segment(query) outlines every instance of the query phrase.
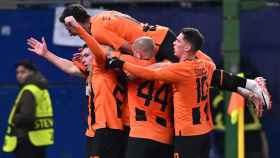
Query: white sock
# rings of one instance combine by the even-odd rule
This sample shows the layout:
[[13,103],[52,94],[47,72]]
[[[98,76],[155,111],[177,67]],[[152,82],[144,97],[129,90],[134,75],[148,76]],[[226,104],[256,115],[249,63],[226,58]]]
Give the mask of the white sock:
[[246,84],[245,88],[252,91],[256,93],[257,95],[262,96],[262,91],[259,86],[258,86],[256,81],[251,79],[247,79],[246,82]]

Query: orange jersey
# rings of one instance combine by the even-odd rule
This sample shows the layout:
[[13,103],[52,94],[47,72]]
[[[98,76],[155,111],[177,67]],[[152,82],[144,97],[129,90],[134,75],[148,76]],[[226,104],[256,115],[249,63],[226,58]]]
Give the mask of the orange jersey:
[[123,125],[128,126],[130,126],[130,120],[129,111],[129,107],[127,101],[128,100],[124,101],[123,105],[121,109],[121,114]]
[[[173,125],[171,122],[171,105],[172,89],[171,85],[164,83],[160,81],[155,81],[147,80],[137,79],[128,83],[128,101],[130,116],[130,132],[129,136],[132,137],[148,139],[156,141],[161,143],[168,144],[172,144],[173,130]],[[127,55],[121,55],[120,59],[139,65],[146,66],[153,64],[156,60],[139,60],[131,56]]]
[[106,128],[119,129],[123,129],[123,126],[121,116],[121,107],[125,99],[125,87],[119,84],[117,78],[116,73],[112,70],[107,70],[103,67],[105,67],[106,56],[103,49],[95,39],[91,36],[81,27],[76,28],[79,34],[84,40],[87,44],[93,53],[95,57],[92,65],[93,69],[91,81],[91,85],[93,89],[94,93],[94,106],[95,104],[94,111],[95,121],[93,125],[93,129]]
[[119,85],[116,76],[115,72],[111,71],[100,71],[95,69],[99,69],[98,66],[94,66],[94,71],[91,83],[95,94],[94,100],[95,110],[95,122],[93,126],[94,129],[102,128],[106,128],[106,127],[114,129],[123,129],[122,119],[121,114],[121,110],[123,103],[125,99],[125,89]]
[[180,136],[186,136],[199,135],[204,134],[212,130],[213,126],[209,102],[209,87],[211,82],[212,76],[215,66],[213,63],[206,60],[201,59],[197,59],[192,61],[185,61],[169,65],[168,67],[162,68],[158,70],[154,70],[127,63],[124,64],[123,68],[134,75],[140,77],[144,79],[153,80],[161,80],[168,83],[173,83],[174,107],[174,119],[175,135]]
[[99,43],[112,46],[113,47],[118,50],[126,41],[130,44],[131,44],[138,38],[142,36],[148,36],[154,39],[154,40],[157,45],[160,45],[163,41],[167,33],[168,29],[167,27],[160,26],[146,27],[149,29],[145,29],[144,24],[143,24],[129,16],[116,11],[105,11],[101,13],[100,13],[95,16],[91,17],[91,33],[92,35]]
[[[88,83],[86,89],[86,94],[88,102],[87,101],[88,105],[88,110],[87,123],[88,125],[87,129],[85,133],[85,135],[89,137],[93,137],[95,134],[95,132],[92,127],[92,122],[93,124],[92,117],[93,114],[92,113],[94,110],[94,104],[92,99],[91,99],[93,96],[93,94],[89,87]],[[89,75],[87,71],[86,72],[86,67],[80,62],[82,61],[76,60],[72,60],[74,64],[83,74],[86,80],[88,79]]]
[[210,62],[214,62],[213,61],[209,56],[202,52],[203,51],[198,50],[196,53],[196,56],[197,58],[206,60]]
[[[130,126],[129,111],[129,107],[127,101],[127,96],[126,99],[125,99],[121,108],[121,114],[123,125],[128,126]],[[111,55],[113,57],[120,57],[121,55],[122,54],[118,51],[113,51]],[[124,88],[127,89],[127,85],[122,85],[126,87]]]

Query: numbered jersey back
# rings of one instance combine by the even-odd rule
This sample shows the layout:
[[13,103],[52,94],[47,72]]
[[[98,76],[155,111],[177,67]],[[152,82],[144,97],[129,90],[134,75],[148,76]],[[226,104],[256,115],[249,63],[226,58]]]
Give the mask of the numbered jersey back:
[[150,139],[166,144],[170,144],[172,138],[173,132],[173,125],[171,121],[171,107],[172,93],[172,89],[171,85],[158,81],[138,80],[128,85],[128,101],[130,113],[130,117],[131,131],[130,136],[134,137]]
[[212,124],[211,111],[209,103],[209,89],[211,82],[212,75],[215,68],[215,65],[211,62],[207,60],[195,60],[193,61],[189,61],[183,62],[176,64],[172,71],[175,72],[174,75],[181,74],[176,77],[178,78],[174,85],[174,111],[175,131],[177,136],[188,136],[199,135],[204,134],[212,130],[213,125]]

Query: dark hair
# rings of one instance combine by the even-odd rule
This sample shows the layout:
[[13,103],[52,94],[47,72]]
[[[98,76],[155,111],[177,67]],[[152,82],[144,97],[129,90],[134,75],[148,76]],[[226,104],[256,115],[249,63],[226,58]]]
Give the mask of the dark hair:
[[67,6],[62,13],[59,19],[60,22],[63,23],[64,23],[64,19],[69,16],[73,16],[77,21],[77,22],[82,23],[88,22],[87,21],[90,17],[90,16],[87,12],[86,10],[82,5],[78,4],[72,4],[68,6]]
[[38,70],[33,62],[29,60],[25,59],[22,59],[24,60],[19,60],[21,61],[17,62],[15,66],[16,66],[16,68],[20,66],[26,67],[25,68],[35,72],[39,71]]
[[88,48],[88,46],[89,45],[85,44],[81,47],[84,49],[84,48]]
[[184,36],[184,40],[190,43],[192,47],[191,50],[195,52],[196,51],[200,50],[202,47],[204,41],[204,37],[200,32],[198,29],[192,28],[183,28],[182,31],[181,31]]

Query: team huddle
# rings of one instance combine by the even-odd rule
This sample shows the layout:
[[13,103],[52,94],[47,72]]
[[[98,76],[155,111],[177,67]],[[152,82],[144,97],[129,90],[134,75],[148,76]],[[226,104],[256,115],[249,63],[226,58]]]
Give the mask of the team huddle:
[[213,127],[209,97],[209,88],[214,87],[225,90],[237,92],[253,102],[258,116],[262,114],[264,107],[271,109],[271,99],[265,84],[265,79],[259,77],[254,80],[241,78],[216,68],[215,64],[211,58],[201,51],[204,38],[197,28],[185,28],[176,36],[170,28],[157,25],[153,26],[139,21],[128,15],[115,11],[104,11],[91,17],[81,5],[74,4],[66,7],[61,16],[60,20],[72,36],[79,36],[85,43],[78,53],[74,55],[72,61],[58,57],[48,49],[44,37],[40,42],[31,36],[26,42],[30,46],[29,50],[45,58],[66,73],[84,78],[87,84],[88,108],[88,124],[86,135],[88,139],[87,146],[87,156],[93,158],[188,158],[208,158],[210,146],[210,133]]

